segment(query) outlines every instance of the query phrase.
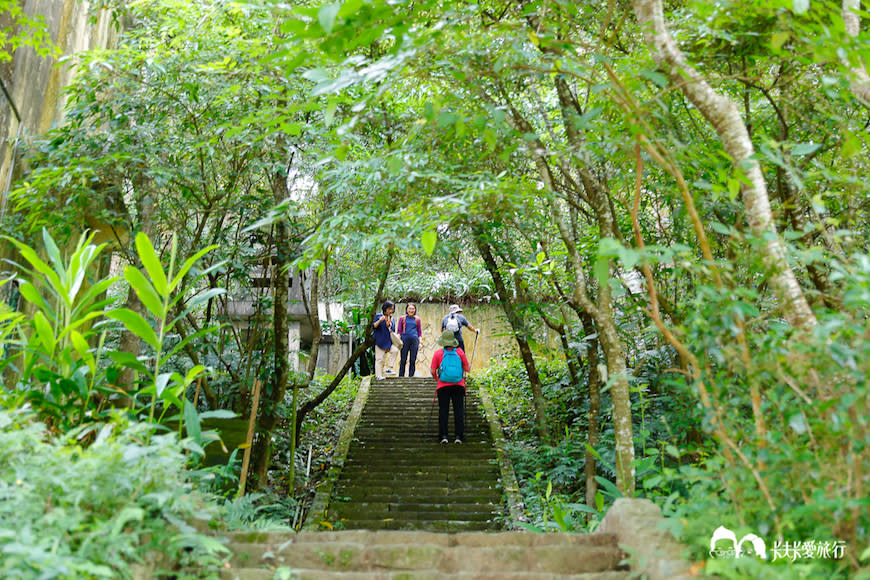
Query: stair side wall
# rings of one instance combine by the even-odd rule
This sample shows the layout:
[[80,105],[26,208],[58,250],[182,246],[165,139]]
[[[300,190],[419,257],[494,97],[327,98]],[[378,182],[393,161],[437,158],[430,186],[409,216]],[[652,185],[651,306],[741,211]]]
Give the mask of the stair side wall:
[[648,499],[634,498],[618,498],[608,511],[598,528],[597,532],[615,535],[619,546],[628,554],[628,561],[632,571],[642,573],[650,580],[678,580],[691,578],[691,563],[685,559],[686,546],[682,545],[666,530],[660,525],[664,521],[660,507]]
[[371,376],[363,378],[359,388],[352,408],[342,428],[341,434],[333,456],[335,459],[330,467],[325,482],[318,489],[302,529],[304,531],[317,531],[322,529],[321,522],[326,520],[330,497],[332,496],[335,486],[340,477],[358,422],[368,399],[371,383]]

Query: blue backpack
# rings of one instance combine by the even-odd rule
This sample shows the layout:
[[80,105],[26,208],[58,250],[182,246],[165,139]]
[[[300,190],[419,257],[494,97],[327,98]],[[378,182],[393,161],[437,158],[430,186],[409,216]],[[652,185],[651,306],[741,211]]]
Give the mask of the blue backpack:
[[463,379],[463,371],[461,359],[455,349],[451,350],[443,349],[443,357],[439,369],[439,380],[444,383],[460,383]]

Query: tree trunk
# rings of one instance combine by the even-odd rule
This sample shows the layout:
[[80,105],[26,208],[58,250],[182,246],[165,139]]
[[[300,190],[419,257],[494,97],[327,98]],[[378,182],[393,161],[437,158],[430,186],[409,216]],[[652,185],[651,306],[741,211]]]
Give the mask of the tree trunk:
[[785,318],[793,327],[808,330],[816,326],[817,320],[787,260],[786,249],[773,221],[766,183],[759,165],[754,156],[754,150],[747,128],[740,115],[737,105],[728,98],[718,94],[695,69],[688,64],[666,27],[661,0],[633,0],[634,11],[641,26],[647,43],[657,63],[664,68],[671,79],[715,129],[734,164],[746,178],[750,184],[741,186],[744,207],[750,229],[755,237],[765,242],[760,246],[765,265],[770,271],[771,286],[780,301]]
[[604,352],[609,375],[607,379],[612,402],[616,450],[615,459],[617,474],[617,485],[626,497],[631,497],[635,490],[634,448],[629,383],[624,350],[611,314],[608,307],[608,312],[600,312],[595,320],[599,333],[599,341]]
[[[139,224],[139,231],[143,232],[153,242],[155,226],[154,218],[155,210],[155,201],[150,195],[146,194],[139,201],[139,205],[137,213]],[[124,328],[121,333],[118,349],[120,352],[129,353],[138,358],[141,350],[141,338]],[[135,370],[123,366],[118,375],[118,386],[128,392],[135,391]],[[131,287],[128,292],[125,308],[133,311],[148,319],[145,306]],[[119,401],[124,406],[132,405],[132,399],[128,396]],[[134,260],[132,254],[129,259]]]
[[307,299],[303,288],[302,294],[312,332],[312,343],[306,370],[310,382],[314,378],[316,371],[320,345],[322,341],[322,331],[319,314],[320,288],[320,276],[316,271],[312,271],[309,294]]
[[[288,269],[291,259],[289,227],[286,219],[282,218],[275,221],[274,228],[275,257],[272,263],[272,277],[274,281],[273,324],[274,349],[273,356],[274,371],[272,389],[263,397],[258,424],[258,437],[253,452],[255,459],[254,473],[258,476],[252,481],[252,488],[256,489],[265,484],[271,459],[271,434],[277,422],[278,406],[283,402],[289,380],[289,338],[288,331],[289,273]],[[278,204],[288,197],[287,171],[277,171],[270,176],[274,202]],[[293,155],[288,162],[292,165]]]
[[[853,76],[850,80],[850,85],[853,93],[865,107],[870,106],[870,78],[864,66],[852,66],[847,62],[843,63],[848,67]],[[860,9],[860,0],[842,0],[842,11],[841,13],[847,35],[851,37],[857,37],[860,31],[860,17],[858,13]]]
[[598,370],[598,339],[589,340],[596,332],[591,317],[587,314],[582,314],[581,318],[588,343],[587,352],[587,361],[589,368],[588,383],[590,402],[587,437],[587,448],[585,454],[585,489],[587,505],[592,508],[596,507],[595,500],[598,489],[598,485],[595,478],[597,470],[596,458],[592,451],[597,447],[599,440],[600,388],[600,378]]
[[488,244],[477,235],[475,241],[480,254],[493,280],[496,290],[502,299],[502,306],[511,326],[520,351],[521,356],[528,375],[532,391],[536,415],[536,428],[541,441],[547,443],[551,441],[546,411],[546,402],[544,398],[542,386],[527,337],[527,332],[514,304],[508,299],[509,293]]
[[297,443],[302,424],[306,416],[332,394],[356,361],[364,354],[366,350],[374,345],[372,321],[380,305],[394,252],[391,247],[388,252],[387,259],[381,274],[379,287],[367,315],[363,342],[355,349],[351,356],[336,375],[333,380],[322,392],[312,399],[304,403],[299,409],[296,419],[296,425]]

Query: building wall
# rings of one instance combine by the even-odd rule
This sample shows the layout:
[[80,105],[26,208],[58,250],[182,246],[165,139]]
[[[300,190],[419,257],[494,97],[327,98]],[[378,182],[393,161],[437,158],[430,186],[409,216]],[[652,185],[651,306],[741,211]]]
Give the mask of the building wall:
[[[502,307],[498,305],[478,304],[463,308],[463,314],[472,326],[481,330],[475,345],[475,334],[464,328],[464,339],[468,358],[472,364],[472,370],[479,370],[487,367],[495,360],[507,355],[518,355],[516,343],[511,334],[510,326],[504,314]],[[429,367],[432,355],[439,347],[436,343],[441,333],[440,325],[443,318],[448,312],[449,304],[434,304],[425,303],[417,305],[423,328],[423,348],[418,356],[415,375],[429,376]],[[405,314],[406,303],[398,303],[396,309],[395,319]]]
[[14,53],[12,62],[0,67],[0,76],[20,115],[19,123],[8,100],[0,92],[0,195],[0,221],[10,209],[5,201],[10,180],[21,176],[20,146],[16,147],[16,139],[27,140],[36,135],[41,135],[63,120],[65,102],[64,88],[70,84],[74,74],[76,62],[75,54],[84,50],[115,47],[118,40],[118,32],[113,25],[111,15],[101,10],[94,22],[88,22],[89,0],[24,0],[23,5],[27,15],[41,15],[47,24],[52,38],[62,51],[59,58],[41,57],[30,47],[21,47]]

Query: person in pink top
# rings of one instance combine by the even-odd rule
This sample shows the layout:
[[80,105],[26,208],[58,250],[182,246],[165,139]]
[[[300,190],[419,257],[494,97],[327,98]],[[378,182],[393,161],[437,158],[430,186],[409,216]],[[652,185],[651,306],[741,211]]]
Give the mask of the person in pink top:
[[434,352],[429,370],[437,382],[436,393],[439,404],[439,439],[442,444],[448,443],[448,417],[451,401],[453,406],[454,416],[455,443],[461,443],[465,440],[464,425],[464,401],[466,385],[464,375],[471,370],[469,362],[463,350],[458,347],[458,341],[455,337],[453,331],[445,330],[436,343],[444,348]]

